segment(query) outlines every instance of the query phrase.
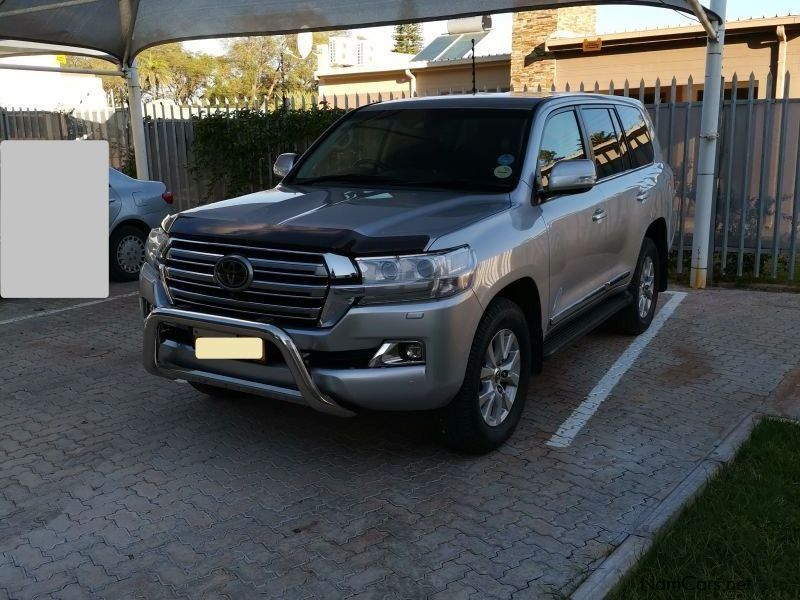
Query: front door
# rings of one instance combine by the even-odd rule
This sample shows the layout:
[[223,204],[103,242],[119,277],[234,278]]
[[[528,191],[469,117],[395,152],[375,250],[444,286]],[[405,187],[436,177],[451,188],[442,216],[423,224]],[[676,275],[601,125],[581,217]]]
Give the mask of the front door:
[[[553,196],[546,199],[541,206],[542,214],[548,229],[550,271],[549,326],[553,327],[565,321],[604,292],[610,258],[602,250],[608,234],[608,225],[605,199],[597,188],[582,193]],[[545,125],[538,155],[538,169],[540,184],[545,191],[548,184],[548,175],[554,165],[563,160],[586,159],[588,155],[586,151],[575,111],[569,108],[550,115]]]

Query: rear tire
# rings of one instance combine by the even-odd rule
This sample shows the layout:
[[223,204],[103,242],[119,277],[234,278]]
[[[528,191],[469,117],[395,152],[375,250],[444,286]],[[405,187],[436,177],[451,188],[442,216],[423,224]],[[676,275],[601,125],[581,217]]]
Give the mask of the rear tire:
[[628,290],[633,297],[632,303],[613,317],[614,324],[621,333],[628,335],[639,335],[648,329],[653,319],[656,309],[658,298],[659,264],[658,250],[652,239],[645,238],[642,244],[635,272]]
[[444,442],[452,448],[466,453],[481,454],[498,448],[511,436],[521,417],[528,389],[531,368],[532,352],[529,328],[525,316],[517,304],[505,298],[498,298],[490,304],[478,325],[470,352],[464,381],[459,391],[450,404],[439,412],[440,433]]
[[139,278],[139,272],[144,261],[144,253],[148,235],[141,229],[130,225],[123,225],[114,230],[109,240],[109,265],[111,278],[117,281],[133,281]]

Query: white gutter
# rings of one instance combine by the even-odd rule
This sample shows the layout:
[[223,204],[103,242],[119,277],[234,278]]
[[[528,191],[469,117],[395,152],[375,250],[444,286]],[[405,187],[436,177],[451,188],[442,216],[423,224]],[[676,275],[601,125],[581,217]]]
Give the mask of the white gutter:
[[410,69],[406,68],[405,70],[405,74],[409,79],[409,89],[410,97],[416,97],[417,90],[416,85],[416,76],[412,73]]
[[776,85],[776,99],[782,99],[786,92],[785,88],[787,65],[787,44],[788,40],[785,27],[782,25],[777,27],[776,34],[778,41],[778,55],[777,62]]

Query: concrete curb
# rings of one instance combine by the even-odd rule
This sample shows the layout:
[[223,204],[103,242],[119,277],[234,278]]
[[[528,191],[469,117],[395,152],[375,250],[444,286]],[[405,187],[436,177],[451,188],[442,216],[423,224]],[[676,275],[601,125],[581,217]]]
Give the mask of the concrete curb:
[[574,600],[593,600],[606,597],[652,545],[656,535],[670,525],[678,516],[683,508],[691,502],[704,488],[711,477],[725,464],[731,461],[738,449],[749,436],[756,423],[768,415],[758,411],[753,411],[740,421],[723,439],[670,493],[657,507],[626,536],[622,542],[579,586],[570,597]]

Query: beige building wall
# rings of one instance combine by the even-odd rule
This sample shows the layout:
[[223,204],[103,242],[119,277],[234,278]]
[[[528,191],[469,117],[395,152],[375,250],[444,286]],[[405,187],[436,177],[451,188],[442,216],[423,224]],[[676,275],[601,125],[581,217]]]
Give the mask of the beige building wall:
[[[418,95],[434,95],[452,93],[463,93],[470,92],[472,87],[472,73],[470,65],[460,65],[448,68],[438,67],[415,71]],[[476,65],[476,87],[480,90],[495,91],[509,91],[509,66],[508,59],[497,63],[483,64]]]
[[[558,90],[564,90],[567,84],[576,91],[582,81],[587,91],[593,90],[596,81],[601,91],[607,91],[612,81],[616,90],[622,90],[627,78],[633,96],[637,93],[643,78],[648,94],[652,94],[656,79],[660,78],[662,93],[667,100],[672,78],[676,78],[678,89],[677,100],[682,101],[688,100],[687,84],[689,77],[693,78],[693,100],[699,99],[704,83],[706,46],[702,39],[669,42],[674,46],[681,44],[683,47],[668,47],[665,42],[633,43],[614,47],[609,44],[599,52],[584,53],[576,40],[567,45],[567,41],[551,41],[550,46],[556,57],[555,85]],[[800,38],[796,26],[787,36],[784,65],[779,62],[779,41],[774,28],[769,28],[737,34],[733,30],[726,40],[723,58],[723,74],[728,89],[734,72],[738,75],[740,91],[747,83],[750,73],[754,74],[758,90],[757,97],[762,99],[768,96],[767,77],[771,70],[782,78],[787,70],[791,73],[790,85],[786,93],[789,97],[800,98]]]
[[545,89],[554,84],[556,75],[556,63],[554,55],[545,51],[545,41],[557,31],[568,31],[580,34],[592,35],[596,30],[596,7],[575,7],[552,10],[544,10],[514,13],[512,25],[512,52],[510,68],[511,88],[519,92],[525,89],[534,89],[540,85]]
[[[383,97],[388,97],[390,93],[397,97],[404,93],[408,96],[411,82],[403,70],[390,72],[368,73],[341,75],[319,75],[319,96],[329,97],[361,94],[375,96],[380,93]],[[470,92],[472,84],[471,64],[467,62],[449,66],[440,66],[412,69],[412,73],[416,76],[416,89],[419,96]],[[479,90],[495,91],[499,89],[503,91],[509,91],[509,63],[507,58],[495,61],[476,64],[476,84]]]
[[332,76],[319,75],[319,96],[331,97],[335,95],[370,94],[379,94],[386,95],[390,93],[397,95],[404,93],[408,96],[410,88],[409,80],[403,70],[390,72],[364,73],[344,76],[340,75]]
[[[582,81],[588,91],[598,82],[600,90],[608,90],[611,81],[617,90],[623,89],[626,78],[632,90],[638,90],[642,78],[646,88],[653,88],[658,77],[662,87],[670,87],[673,75],[680,86],[684,86],[691,75],[696,91],[703,88],[706,50],[704,45],[691,48],[660,49],[644,52],[639,48],[630,52],[596,53],[576,53],[569,56],[558,55],[556,78],[556,88],[563,91],[568,83],[572,90],[577,90]],[[752,70],[759,85],[760,98],[766,93],[765,81],[771,65],[771,49],[767,46],[751,48],[747,43],[731,43],[725,47],[723,62],[723,73],[728,82],[734,73],[738,73],[740,81],[747,78]],[[688,100],[679,96],[678,100]]]

